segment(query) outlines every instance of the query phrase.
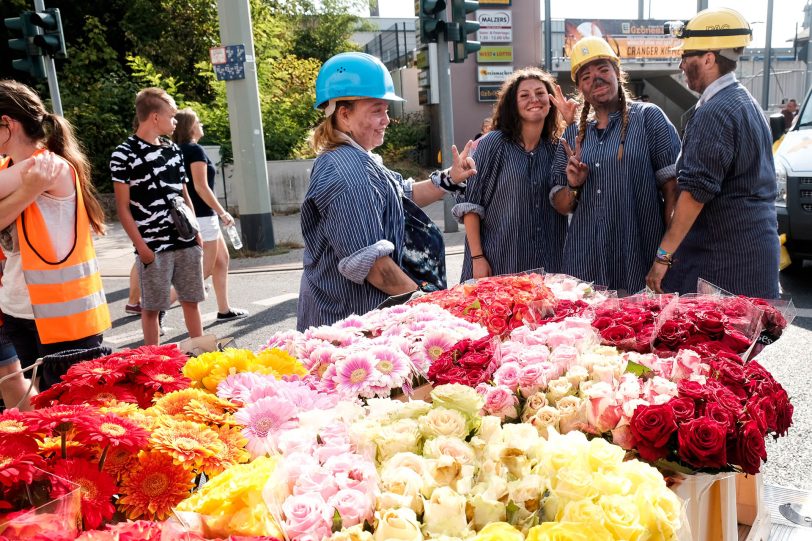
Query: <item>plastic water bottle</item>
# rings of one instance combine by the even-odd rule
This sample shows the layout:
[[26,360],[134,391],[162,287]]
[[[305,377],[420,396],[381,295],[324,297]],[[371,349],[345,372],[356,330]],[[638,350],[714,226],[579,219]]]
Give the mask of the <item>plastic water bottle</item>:
[[233,223],[225,228],[229,239],[234,249],[238,250],[242,248],[243,246],[240,236],[235,225]]

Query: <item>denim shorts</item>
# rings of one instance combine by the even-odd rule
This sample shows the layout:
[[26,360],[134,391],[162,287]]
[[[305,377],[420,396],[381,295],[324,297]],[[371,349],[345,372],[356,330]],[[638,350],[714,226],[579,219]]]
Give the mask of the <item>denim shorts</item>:
[[15,348],[6,336],[3,326],[0,326],[0,367],[10,365],[18,360]]

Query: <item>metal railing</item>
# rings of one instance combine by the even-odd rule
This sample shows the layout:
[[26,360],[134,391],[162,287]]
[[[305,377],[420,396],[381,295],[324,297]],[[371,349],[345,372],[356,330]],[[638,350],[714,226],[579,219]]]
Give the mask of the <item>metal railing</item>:
[[416,46],[415,31],[413,27],[409,28],[405,22],[402,22],[385,29],[379,31],[373,40],[364,45],[364,52],[377,57],[391,70],[397,69],[408,65],[413,51]]

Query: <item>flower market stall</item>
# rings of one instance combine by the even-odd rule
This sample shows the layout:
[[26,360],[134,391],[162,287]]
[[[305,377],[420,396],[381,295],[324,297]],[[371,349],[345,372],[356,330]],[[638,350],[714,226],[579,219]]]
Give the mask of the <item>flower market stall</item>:
[[731,494],[722,504],[735,507],[736,474],[752,481],[767,458],[764,438],[785,436],[792,423],[793,407],[785,390],[758,361],[758,348],[778,338],[792,316],[791,305],[733,296],[701,283],[697,295],[638,295],[623,298],[565,275],[528,274],[484,279],[322,327],[274,334],[261,351],[229,349],[188,358],[174,345],[127,350],[73,366],[60,383],[35,398],[36,411],[0,413],[0,540],[284,539],[289,541],[352,540],[705,540],[708,520],[727,517],[704,496],[717,485]]

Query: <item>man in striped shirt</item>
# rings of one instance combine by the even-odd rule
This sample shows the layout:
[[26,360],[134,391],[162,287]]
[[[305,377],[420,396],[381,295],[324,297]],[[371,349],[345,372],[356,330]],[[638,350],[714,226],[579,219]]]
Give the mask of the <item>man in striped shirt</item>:
[[774,203],[777,191],[769,128],[759,105],[735,77],[736,62],[751,38],[751,30],[746,20],[736,11],[724,7],[702,11],[676,34],[683,39],[681,68],[691,89],[701,94],[694,113],[686,125],[681,155],[677,163],[679,197],[671,223],[660,245],[657,257],[647,277],[647,284],[653,289],[686,293],[695,291],[699,277],[735,294],[766,298],[778,298],[779,243]]

